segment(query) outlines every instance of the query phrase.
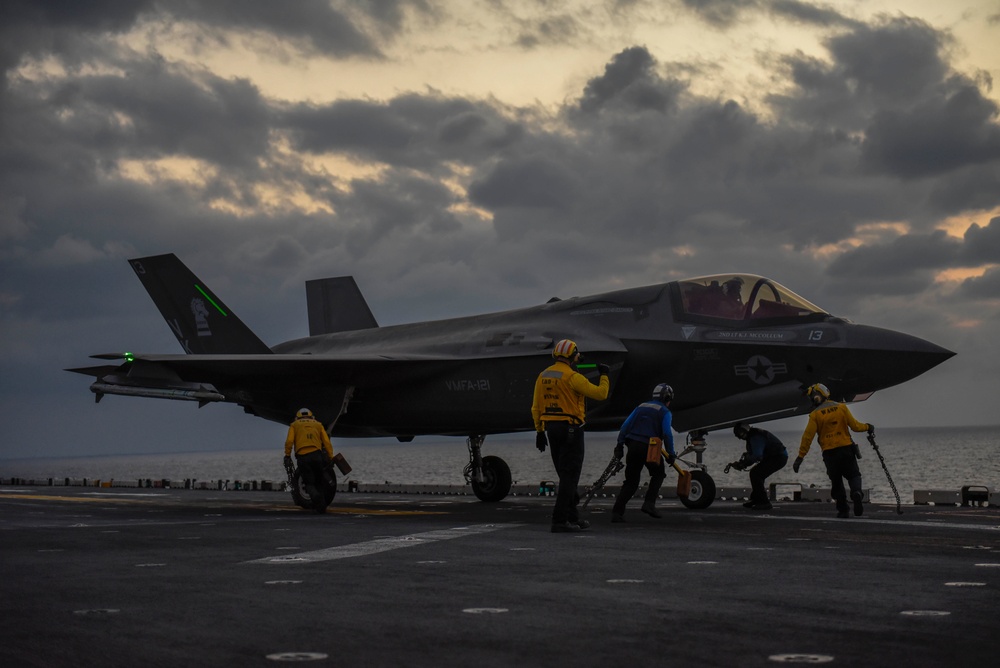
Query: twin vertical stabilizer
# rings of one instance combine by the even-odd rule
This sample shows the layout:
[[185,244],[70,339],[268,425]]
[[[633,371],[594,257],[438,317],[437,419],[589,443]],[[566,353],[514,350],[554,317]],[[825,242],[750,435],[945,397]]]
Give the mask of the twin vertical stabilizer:
[[198,355],[207,354],[268,354],[272,351],[200,280],[172,253],[129,260],[130,264],[186,353]]

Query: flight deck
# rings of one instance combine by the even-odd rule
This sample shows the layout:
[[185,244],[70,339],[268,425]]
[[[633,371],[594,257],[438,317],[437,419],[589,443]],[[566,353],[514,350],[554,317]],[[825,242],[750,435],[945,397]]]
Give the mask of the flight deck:
[[1000,507],[906,506],[867,504],[864,516],[837,520],[832,503],[781,502],[768,512],[748,511],[735,501],[718,500],[706,510],[691,510],[672,500],[661,501],[662,520],[643,516],[634,500],[623,524],[610,524],[611,498],[594,498],[584,515],[594,524],[588,532],[550,534],[551,497],[512,496],[499,503],[481,503],[473,497],[416,494],[340,493],[324,515],[295,507],[287,494],[259,491],[1,486],[0,491],[0,558],[6,615],[0,635],[0,664],[8,666],[176,666],[238,661],[243,666],[301,663],[326,666],[613,666],[630,664],[688,666],[762,666],[792,664],[947,666],[993,664],[1000,648],[996,617],[1000,596]]

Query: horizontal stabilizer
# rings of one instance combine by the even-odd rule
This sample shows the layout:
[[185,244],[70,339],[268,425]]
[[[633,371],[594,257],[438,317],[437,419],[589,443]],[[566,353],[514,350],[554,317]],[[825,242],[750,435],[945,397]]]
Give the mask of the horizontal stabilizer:
[[353,277],[347,276],[306,281],[306,285],[309,328],[310,336],[348,331],[377,328],[378,324]]

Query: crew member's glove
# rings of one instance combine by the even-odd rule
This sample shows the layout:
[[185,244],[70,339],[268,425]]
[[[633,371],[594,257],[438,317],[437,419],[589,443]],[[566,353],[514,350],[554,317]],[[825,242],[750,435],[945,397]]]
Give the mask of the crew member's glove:
[[601,364],[597,364],[597,369],[600,375],[609,375],[610,367],[606,364]]
[[867,432],[870,437],[874,437],[875,435],[875,425],[874,425],[870,423],[869,422]]
[[283,459],[283,464],[285,468],[291,468],[293,465],[291,456],[285,456]]
[[666,462],[668,466],[673,466],[676,460],[676,458],[674,454],[667,453],[666,456]]
[[614,458],[620,459],[624,457],[624,443],[618,443],[614,449]]
[[545,433],[542,431],[536,432],[536,447],[540,452],[544,452],[547,445],[547,441]]
[[329,454],[323,449],[321,449],[321,453],[324,463],[325,466],[328,466],[331,462],[332,460]]
[[731,468],[734,468],[739,471],[743,471],[743,467],[739,461],[735,461],[728,464],[725,468],[724,473],[728,473]]
[[794,462],[793,465],[793,472],[798,473],[803,460],[803,458],[801,457],[797,457]]

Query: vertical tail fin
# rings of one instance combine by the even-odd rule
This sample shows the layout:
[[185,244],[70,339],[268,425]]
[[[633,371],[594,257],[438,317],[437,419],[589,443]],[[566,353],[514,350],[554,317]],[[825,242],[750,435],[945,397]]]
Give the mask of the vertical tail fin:
[[310,336],[354,330],[377,328],[378,324],[352,276],[306,281],[306,288]]
[[129,260],[131,266],[170,327],[186,353],[191,354],[266,354],[272,351],[172,253]]

